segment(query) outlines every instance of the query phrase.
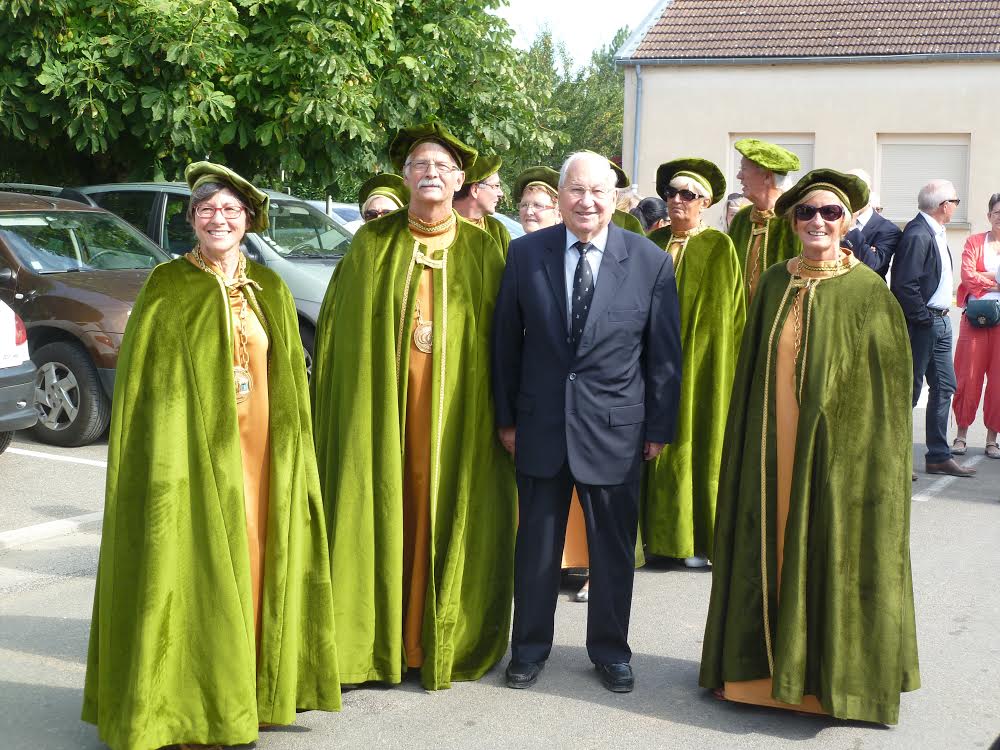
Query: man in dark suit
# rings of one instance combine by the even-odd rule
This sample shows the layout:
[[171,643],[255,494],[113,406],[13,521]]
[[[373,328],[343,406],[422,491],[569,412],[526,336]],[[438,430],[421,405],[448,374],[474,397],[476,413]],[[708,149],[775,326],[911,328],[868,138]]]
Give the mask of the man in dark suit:
[[[844,238],[856,257],[885,278],[889,269],[893,256],[902,234],[896,225],[882,216],[875,208],[877,198],[875,193],[870,193],[869,204],[854,217],[852,227]],[[860,178],[871,188],[871,178],[865,170],[857,169],[848,172]]]
[[907,323],[913,358],[913,406],[916,407],[925,377],[929,388],[926,415],[926,473],[968,477],[975,475],[975,469],[960,465],[952,458],[947,439],[947,427],[951,398],[957,387],[952,357],[952,330],[948,314],[953,298],[953,266],[945,229],[960,202],[953,184],[945,180],[933,180],[922,188],[918,195],[919,214],[905,226],[892,267],[891,290],[902,307]]
[[515,456],[519,497],[519,526],[516,543],[512,656],[506,675],[508,686],[522,689],[534,684],[550,652],[560,577],[560,561],[572,489],[576,485],[585,518],[590,558],[590,586],[587,637],[588,653],[607,689],[627,693],[633,686],[628,635],[638,517],[639,478],[642,459],[653,459],[674,436],[681,368],[678,298],[671,256],[646,239],[610,224],[615,205],[615,177],[604,158],[586,151],[568,157],[560,175],[559,204],[564,223],[522,237],[512,242],[494,313],[493,384],[498,432],[503,446]]

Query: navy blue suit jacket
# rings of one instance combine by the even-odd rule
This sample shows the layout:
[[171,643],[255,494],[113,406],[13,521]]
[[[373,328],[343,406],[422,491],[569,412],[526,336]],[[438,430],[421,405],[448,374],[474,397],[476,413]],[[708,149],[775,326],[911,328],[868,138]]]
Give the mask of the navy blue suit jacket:
[[856,257],[885,278],[889,269],[893,256],[902,235],[901,230],[893,223],[875,211],[862,229],[852,229],[845,237]]
[[516,427],[516,465],[519,472],[529,476],[552,478],[567,460],[574,480],[591,485],[617,485],[638,479],[644,441],[667,443],[673,439],[680,391],[681,359],[678,295],[671,256],[645,238],[611,224],[591,307],[581,340],[575,352],[569,338],[564,260],[567,228],[560,224],[520,237],[511,243],[494,313],[492,375],[497,427]]
[[927,303],[937,289],[940,282],[942,270],[940,255],[933,230],[923,216],[919,214],[905,226],[895,255],[890,289],[900,303],[909,326],[928,327],[933,323],[932,315],[927,309]]

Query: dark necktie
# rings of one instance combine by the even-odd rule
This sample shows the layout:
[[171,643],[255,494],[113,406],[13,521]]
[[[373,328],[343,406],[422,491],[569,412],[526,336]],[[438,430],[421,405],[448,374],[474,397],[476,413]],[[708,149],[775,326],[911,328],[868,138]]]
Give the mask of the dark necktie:
[[574,277],[572,296],[571,319],[571,329],[572,347],[576,349],[582,337],[594,292],[595,285],[592,270],[586,256],[592,245],[579,241],[573,244],[580,254]]

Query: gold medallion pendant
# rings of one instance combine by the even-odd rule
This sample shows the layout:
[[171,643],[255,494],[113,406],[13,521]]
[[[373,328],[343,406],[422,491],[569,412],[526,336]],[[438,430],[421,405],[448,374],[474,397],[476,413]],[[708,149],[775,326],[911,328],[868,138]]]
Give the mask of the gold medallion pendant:
[[414,326],[413,335],[413,341],[418,350],[424,353],[428,354],[432,353],[433,339],[433,329],[432,322],[421,320]]
[[253,380],[251,374],[245,367],[239,366],[234,366],[233,371],[235,387],[236,403],[242,403],[248,399],[253,387]]

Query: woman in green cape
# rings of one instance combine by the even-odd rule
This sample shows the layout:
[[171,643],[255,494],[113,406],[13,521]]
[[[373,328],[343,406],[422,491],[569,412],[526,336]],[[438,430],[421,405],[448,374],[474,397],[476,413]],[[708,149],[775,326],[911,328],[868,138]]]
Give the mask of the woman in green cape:
[[909,552],[911,445],[911,360],[903,313],[880,277],[839,246],[854,211],[867,203],[868,188],[861,180],[826,168],[808,173],[776,203],[778,212],[787,216],[803,246],[802,254],[765,271],[751,306],[732,394],[717,507],[713,581],[699,682],[725,699],[888,724],[897,723],[900,693],[920,687]]
[[333,622],[333,599],[324,517],[313,450],[307,384],[293,298],[279,276],[242,256],[239,247],[245,231],[262,231],[268,224],[268,196],[226,168],[201,161],[185,170],[192,194],[188,215],[199,242],[190,254],[154,269],[137,299],[124,336],[117,371],[110,437],[105,509],[82,715],[112,748],[144,750],[175,744],[233,745],[254,742],[260,726],[293,723],[297,709],[339,710],[340,696]]
[[688,567],[705,567],[712,556],[715,508],[726,416],[746,314],[741,271],[734,246],[727,235],[702,223],[702,212],[725,196],[725,177],[715,164],[700,158],[680,158],[661,165],[657,171],[657,192],[667,204],[671,224],[650,234],[649,239],[672,255],[677,278],[684,360],[680,405],[676,437],[655,460],[647,463],[640,516],[642,536],[648,553],[682,559]]

